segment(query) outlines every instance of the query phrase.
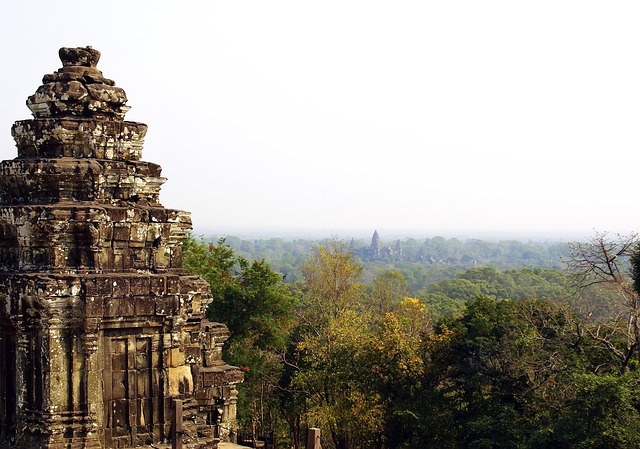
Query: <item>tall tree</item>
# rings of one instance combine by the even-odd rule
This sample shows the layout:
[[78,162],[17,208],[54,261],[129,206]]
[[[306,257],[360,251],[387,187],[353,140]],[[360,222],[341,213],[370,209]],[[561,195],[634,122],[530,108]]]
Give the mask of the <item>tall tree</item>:
[[385,448],[397,448],[413,442],[418,431],[417,410],[422,399],[420,395],[424,387],[423,380],[425,363],[423,349],[425,336],[431,332],[431,326],[425,304],[417,298],[405,297],[399,303],[393,312],[387,312],[380,318],[374,329],[370,343],[366,345],[365,370],[366,382],[370,384],[380,396],[384,411],[383,438],[381,442]]
[[402,299],[409,295],[409,289],[405,278],[399,270],[384,270],[376,275],[368,289],[369,292],[367,301],[368,305],[372,308],[374,313],[382,315],[395,309]]
[[[610,316],[606,319],[586,328],[590,336],[601,343],[619,359],[621,371],[626,371],[632,358],[640,359],[640,310],[639,295],[629,274],[629,259],[638,243],[638,234],[610,236],[606,233],[597,233],[585,242],[570,243],[570,252],[565,262],[575,287],[586,298],[595,291],[595,296],[601,300],[613,297],[616,301],[610,305]],[[621,335],[625,340],[623,344],[618,343]],[[594,315],[592,310],[588,310],[587,317]]]
[[204,277],[210,284],[213,300],[207,315],[213,320],[225,323],[232,334],[225,348],[227,361],[246,368],[245,379],[239,399],[238,419],[255,432],[263,433],[277,426],[280,401],[277,400],[278,384],[284,368],[281,356],[285,351],[290,332],[295,320],[294,310],[299,300],[289,285],[282,283],[282,275],[272,270],[264,260],[251,262],[240,256],[221,239],[215,244],[208,244],[189,237],[183,247],[184,265],[190,272]]
[[290,358],[290,363],[296,367],[287,388],[300,392],[306,403],[305,417],[310,425],[321,427],[331,438],[325,445],[339,449],[373,448],[373,438],[381,433],[382,411],[379,394],[363,381],[367,342],[370,338],[370,324],[367,315],[362,313],[360,274],[362,269],[345,243],[333,238],[317,248],[305,264],[302,271],[305,280],[303,302],[300,312],[299,340]]
[[360,279],[362,267],[356,260],[354,255],[348,250],[348,245],[334,237],[318,247],[307,260],[302,269],[302,273],[304,277],[306,315],[312,315],[314,320],[324,322],[331,318],[335,318],[345,311],[359,306],[361,286]]
[[282,275],[274,271],[264,260],[251,262],[239,255],[221,239],[216,244],[199,242],[190,237],[185,243],[183,249],[184,256],[183,266],[192,273],[200,275],[210,283],[213,300],[208,311],[210,318],[225,323],[232,334],[232,340],[250,340],[254,346],[262,348],[284,348],[286,341],[286,335],[293,321],[297,300],[291,288],[282,282]]
[[640,242],[634,246],[630,259],[631,267],[631,277],[633,281],[633,289],[635,290],[636,294],[640,294]]

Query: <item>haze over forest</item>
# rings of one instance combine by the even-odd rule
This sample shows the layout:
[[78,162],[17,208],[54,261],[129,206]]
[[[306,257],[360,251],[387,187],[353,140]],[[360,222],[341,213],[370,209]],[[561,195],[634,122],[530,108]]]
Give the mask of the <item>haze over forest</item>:
[[485,237],[547,236],[571,239],[597,231],[628,232],[638,228],[636,172],[640,156],[640,60],[637,56],[639,2],[536,1],[532,3],[503,0],[446,2],[407,1],[400,4],[361,1],[306,3],[292,1],[188,2],[113,0],[108,7],[125,14],[106,14],[102,3],[69,0],[28,2],[4,1],[0,18],[0,44],[7,66],[0,84],[0,160],[16,157],[10,129],[14,121],[30,117],[24,102],[44,75],[60,65],[55,53],[59,47],[91,45],[103,53],[98,68],[127,92],[131,109],[126,119],[149,124],[143,159],[160,164],[167,179],[160,200],[168,207],[192,211],[196,233],[258,233],[349,237],[362,228],[365,235],[375,228],[385,235]]
[[[593,232],[571,231],[514,231],[498,230],[494,231],[486,230],[459,230],[389,229],[381,228],[377,230],[387,239],[392,240],[399,239],[444,237],[464,240],[471,239],[477,239],[489,241],[515,240],[525,242],[531,241],[542,242],[548,241],[555,242],[581,241],[590,236]],[[311,239],[320,240],[333,237],[348,241],[352,238],[361,239],[370,239],[373,231],[367,228],[351,229],[333,228],[318,229],[314,228],[306,229],[269,228],[253,229],[240,226],[232,228],[204,227],[194,224],[193,236],[199,236],[211,239],[224,236],[237,237],[243,239],[262,239],[281,238],[286,240],[299,239]]]
[[[43,273],[35,262],[27,267],[27,280],[5,297],[23,304],[5,309],[5,346],[10,349],[4,371],[19,357],[34,375],[19,375],[26,383],[5,382],[8,391],[22,385],[36,399],[58,377],[82,388],[102,384],[91,357],[107,361],[110,352],[92,349],[95,342],[120,340],[103,383],[122,393],[115,406],[122,419],[110,419],[114,435],[124,429],[119,445],[134,443],[146,426],[161,426],[152,413],[137,413],[167,391],[195,413],[197,404],[184,394],[207,374],[218,375],[220,345],[225,338],[223,362],[244,371],[244,382],[238,386],[238,430],[277,440],[276,449],[300,448],[306,428],[322,428],[325,449],[503,448],[562,449],[637,448],[640,437],[640,255],[637,171],[640,161],[640,60],[638,56],[640,2],[469,0],[434,2],[248,0],[243,2],[150,0],[97,2],[7,0],[0,7],[0,46],[5,64],[0,85],[0,160],[16,158],[10,125],[31,115],[23,103],[45,75],[61,65],[55,55],[58,48],[92,46],[103,54],[97,68],[128,93],[128,120],[149,124],[142,159],[162,166],[166,182],[159,197],[163,206],[192,212],[194,232],[179,249],[183,221],[154,237],[129,223],[112,233],[113,245],[85,220],[84,257],[61,257],[64,269]],[[68,389],[59,418],[25,400],[27,412],[61,426],[73,423],[85,436],[90,423],[76,413],[110,408],[88,403],[91,396]],[[39,352],[58,335],[65,343],[58,361]],[[94,273],[109,294],[97,302],[88,287]],[[131,396],[153,378],[165,386],[146,389],[144,404]],[[206,421],[213,424],[222,415],[216,404],[207,401]],[[11,247],[8,258],[37,257],[38,251]],[[76,271],[73,286],[66,263],[75,259],[92,267]],[[137,336],[162,356],[141,357]],[[40,307],[39,290],[51,292],[51,314]],[[4,419],[9,440],[16,425],[41,431],[40,427]],[[73,246],[61,238],[55,257],[74,254]],[[125,272],[101,270],[104,253]],[[74,327],[61,333],[57,327],[63,309]],[[232,411],[233,390],[221,385],[218,391]],[[182,348],[198,341],[208,348],[194,356]],[[197,276],[182,284],[183,269],[208,281],[211,297]],[[208,300],[210,325],[195,312]],[[107,327],[86,312],[90,309],[109,318]],[[5,395],[5,411],[16,411],[18,402]],[[147,308],[156,322],[135,315],[139,308]],[[108,379],[116,370],[136,382]],[[11,313],[23,307],[24,326]],[[38,359],[56,369],[38,370]],[[179,383],[166,374],[177,368]],[[384,244],[375,245],[374,229]]]

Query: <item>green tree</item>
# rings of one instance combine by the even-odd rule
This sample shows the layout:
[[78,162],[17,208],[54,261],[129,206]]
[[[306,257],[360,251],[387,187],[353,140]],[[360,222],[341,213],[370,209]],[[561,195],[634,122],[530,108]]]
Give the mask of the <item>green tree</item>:
[[349,250],[345,242],[332,238],[316,248],[301,269],[304,279],[305,296],[304,300],[305,316],[324,324],[328,319],[336,317],[347,310],[354,309],[361,306],[360,299],[361,288],[360,277],[363,268],[356,260],[354,256]]
[[431,293],[421,294],[419,297],[427,306],[430,315],[434,322],[438,322],[442,320],[451,318],[458,317],[463,313],[465,306],[465,301],[461,299],[457,299],[451,298],[444,294],[445,293]]
[[376,275],[368,290],[369,292],[367,302],[371,308],[373,308],[375,313],[381,315],[394,309],[404,297],[409,296],[409,291],[406,280],[399,270],[385,270]]
[[198,241],[191,236],[185,240],[182,247],[183,261],[183,267],[192,274],[198,275],[205,279],[209,284],[213,298],[219,298],[223,297],[227,289],[231,285],[235,282],[234,275],[234,268],[238,261],[235,252],[230,246],[226,245],[224,239],[218,240],[217,244]]
[[[495,300],[483,296],[468,302],[463,317],[451,321],[445,332],[436,332],[428,353],[425,383],[430,383],[434,391],[425,390],[431,404],[426,402],[421,415],[430,425],[422,430],[422,446],[427,447],[441,441],[450,447],[522,448],[527,447],[537,429],[552,425],[553,421],[549,410],[564,409],[571,394],[564,392],[564,386],[572,373],[581,373],[585,366],[582,353],[585,348],[576,327],[576,320],[568,308],[545,301],[527,300],[523,301]],[[438,333],[446,337],[437,341]]]
[[297,347],[298,356],[300,360],[299,368],[292,381],[292,386],[303,393],[306,400],[306,414],[305,419],[311,426],[322,428],[330,437],[330,442],[322,445],[342,449],[364,449],[373,447],[382,430],[383,416],[382,402],[379,393],[366,381],[364,368],[368,355],[366,342],[370,340],[368,324],[362,315],[352,310],[345,310],[337,316],[330,318],[322,328],[315,327],[312,333],[307,333]]
[[455,279],[447,279],[430,286],[424,291],[418,292],[420,295],[430,293],[441,293],[452,299],[465,300],[471,300],[481,295],[483,286],[481,282],[457,278]]
[[225,346],[225,361],[246,368],[245,378],[238,404],[238,419],[255,432],[261,433],[279,426],[281,419],[278,397],[278,384],[284,368],[281,355],[285,352],[290,331],[295,321],[294,309],[299,302],[291,287],[282,283],[282,275],[272,270],[264,260],[250,262],[239,255],[221,239],[215,244],[206,244],[189,237],[183,247],[183,266],[191,272],[204,278],[210,283],[213,300],[208,310],[210,320],[226,323],[232,335]]
[[417,298],[406,297],[399,302],[395,310],[382,316],[374,330],[369,344],[366,345],[366,356],[364,361],[366,368],[364,375],[368,378],[367,382],[374,387],[382,402],[384,411],[383,426],[383,438],[380,443],[386,448],[397,448],[404,444],[413,443],[418,430],[416,406],[420,404],[425,361],[423,357],[424,338],[431,332],[431,324],[429,320],[426,306]]
[[191,273],[200,275],[210,284],[213,300],[208,310],[209,319],[227,324],[232,334],[232,340],[250,341],[253,346],[264,348],[284,348],[288,331],[293,321],[295,308],[298,301],[291,288],[282,282],[282,275],[274,271],[264,260],[251,262],[240,256],[222,239],[215,244],[206,244],[189,237],[183,247],[183,266]]
[[639,386],[637,375],[597,374],[585,373],[574,375],[569,381],[571,397],[550,422],[548,426],[539,428],[531,440],[530,447],[534,449],[604,449],[613,448],[628,449],[637,448],[640,437],[640,416],[638,412],[640,405],[636,392]]
[[373,448],[372,435],[379,436],[382,419],[382,410],[379,394],[364,382],[365,342],[370,339],[370,328],[369,315],[363,313],[360,277],[362,270],[345,243],[334,238],[317,248],[304,265],[302,272],[305,280],[303,303],[299,312],[300,320],[298,341],[289,358],[289,364],[295,367],[286,389],[298,392],[298,397],[305,400],[304,418],[310,425],[321,427],[330,437],[330,446],[339,449]]

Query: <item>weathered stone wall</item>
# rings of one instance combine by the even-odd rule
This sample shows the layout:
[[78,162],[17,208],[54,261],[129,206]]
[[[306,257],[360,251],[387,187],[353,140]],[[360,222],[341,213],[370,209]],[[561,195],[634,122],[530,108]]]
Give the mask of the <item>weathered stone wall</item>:
[[126,94],[96,68],[100,53],[90,48],[61,48],[62,68],[43,79],[43,85],[26,101],[35,118],[16,122],[12,130],[19,157],[0,163],[0,349],[6,357],[0,363],[0,443],[26,448],[87,448],[132,447],[165,442],[170,438],[171,399],[183,400],[187,448],[214,447],[218,437],[235,424],[235,384],[242,381],[241,371],[224,363],[220,352],[229,332],[223,324],[209,322],[204,315],[211,298],[207,282],[181,269],[181,244],[192,227],[188,213],[164,208],[159,202],[159,190],[165,180],[158,165],[140,160],[147,125],[124,121]]

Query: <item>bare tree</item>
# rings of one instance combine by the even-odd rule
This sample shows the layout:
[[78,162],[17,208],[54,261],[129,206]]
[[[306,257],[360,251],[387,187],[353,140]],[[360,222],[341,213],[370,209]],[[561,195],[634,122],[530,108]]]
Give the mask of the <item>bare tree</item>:
[[[570,243],[568,258],[564,261],[573,284],[582,300],[592,297],[597,300],[591,304],[607,312],[606,321],[594,314],[594,307],[589,310],[586,317],[595,319],[593,325],[586,328],[591,337],[602,343],[620,362],[622,371],[626,371],[630,360],[635,356],[640,362],[640,316],[639,297],[630,274],[630,258],[638,244],[638,234],[624,235],[617,234],[612,238],[608,233],[597,233],[585,242]],[[627,337],[625,348],[613,341],[621,336]],[[614,304],[601,304],[610,298],[614,298]]]

